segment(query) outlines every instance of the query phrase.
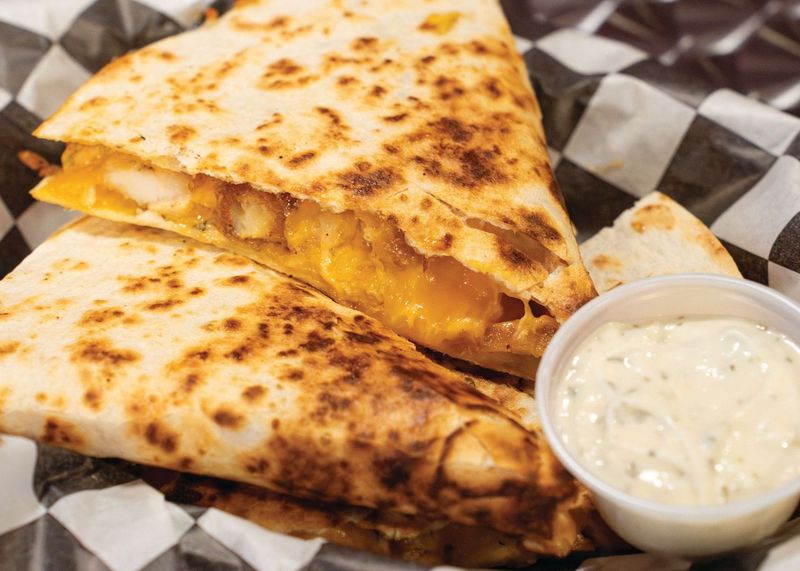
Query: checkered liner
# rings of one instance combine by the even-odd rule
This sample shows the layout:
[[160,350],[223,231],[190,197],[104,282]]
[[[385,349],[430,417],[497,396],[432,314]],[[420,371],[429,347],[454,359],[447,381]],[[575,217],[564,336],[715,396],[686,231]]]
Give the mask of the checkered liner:
[[[616,35],[631,16],[620,2],[543,1],[538,3],[509,0],[503,3],[538,92],[556,174],[581,239],[587,238],[648,192],[656,189],[675,198],[711,226],[732,253],[744,275],[800,299],[800,119],[663,63],[671,50],[662,50],[657,60],[642,49],[591,34]],[[42,447],[19,438],[5,438],[0,450],[0,569],[192,569],[418,569],[315,541],[307,542],[275,534],[221,512],[169,504],[159,493],[112,464]],[[8,272],[55,229],[75,214],[33,201],[27,193],[37,178],[18,163],[15,153],[27,148],[57,162],[62,146],[34,139],[29,133],[77,87],[113,57],[179,31],[197,21],[210,0],[2,0],[0,12],[0,126],[0,276]],[[736,562],[738,569],[775,569],[763,550]],[[778,13],[775,0],[754,11],[761,27]],[[623,562],[606,558],[593,569],[621,569]],[[631,556],[624,563],[646,569],[654,561]],[[547,569],[575,569],[577,560],[566,560]],[[229,2],[217,1],[214,6],[223,10]],[[543,10],[554,17],[542,19]]]
[[359,553],[323,544],[322,540],[305,541],[270,532],[253,524],[215,509],[205,509],[168,503],[159,492],[112,464],[53,448],[37,445],[24,438],[4,437],[0,452],[0,480],[4,510],[0,520],[0,558],[0,568],[4,570],[39,569],[81,569],[125,571],[209,568],[224,570],[277,569],[288,571],[323,568],[338,557],[358,557]]
[[559,28],[572,27],[593,34],[621,41],[638,48],[659,62],[676,69],[684,76],[702,80],[712,88],[728,87],[800,116],[800,3],[796,0],[526,0],[504,0],[503,2],[515,33],[530,38],[537,39]]
[[[166,502],[162,494],[124,470],[125,464],[116,464],[37,444],[24,438],[4,436],[0,448],[0,555],[0,570],[60,570],[163,571],[179,569],[210,569],[223,571],[354,571],[366,569],[381,571],[423,571],[431,568],[394,560],[326,543],[322,539],[303,540],[271,532],[247,521],[218,510]],[[663,567],[667,562],[643,554],[587,559],[575,556],[559,561],[548,561],[534,568],[546,571],[639,571]],[[739,559],[718,560],[711,565],[692,565],[691,570],[707,571],[727,569],[773,571],[792,570],[800,559],[775,561],[767,545]],[[797,543],[800,521],[794,521],[774,541],[794,537],[788,544]],[[688,564],[669,562],[669,569],[684,571],[691,568]],[[451,567],[438,567],[431,571],[459,571]]]

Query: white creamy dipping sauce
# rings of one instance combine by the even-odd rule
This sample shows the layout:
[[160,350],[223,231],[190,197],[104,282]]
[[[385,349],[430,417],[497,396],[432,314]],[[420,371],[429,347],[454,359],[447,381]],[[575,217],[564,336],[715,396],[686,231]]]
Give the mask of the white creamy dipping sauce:
[[664,503],[690,505],[721,504],[779,486],[800,476],[800,348],[785,336],[745,319],[716,317],[678,318],[644,324],[606,323],[579,345],[557,387],[555,421],[567,448],[596,476],[631,495]]

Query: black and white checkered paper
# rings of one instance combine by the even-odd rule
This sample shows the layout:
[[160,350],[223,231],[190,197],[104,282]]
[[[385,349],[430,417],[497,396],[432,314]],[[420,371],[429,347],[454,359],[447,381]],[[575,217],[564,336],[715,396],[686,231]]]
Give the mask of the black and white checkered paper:
[[[800,118],[777,108],[800,112],[800,3],[787,1],[711,0],[642,0],[506,0],[502,1],[541,102],[554,168],[581,240],[593,234],[644,195],[656,189],[673,197],[707,223],[732,253],[744,275],[800,299]],[[326,571],[424,569],[313,540],[306,541],[276,534],[217,510],[175,505],[119,465],[42,446],[21,438],[3,437],[0,446],[0,571],[183,569]],[[0,277],[15,267],[32,249],[75,214],[31,199],[28,192],[38,180],[15,157],[28,148],[57,163],[62,146],[34,139],[30,132],[85,80],[114,57],[195,25],[209,5],[223,11],[231,1],[191,0],[0,0]],[[794,520],[773,541],[738,557],[690,567],[709,570],[736,569],[800,569],[800,522]],[[642,554],[623,557],[545,562],[541,569],[689,569],[689,564],[661,561]],[[711,18],[705,30],[697,27],[698,14]],[[723,86],[728,85],[750,93],[751,98]]]

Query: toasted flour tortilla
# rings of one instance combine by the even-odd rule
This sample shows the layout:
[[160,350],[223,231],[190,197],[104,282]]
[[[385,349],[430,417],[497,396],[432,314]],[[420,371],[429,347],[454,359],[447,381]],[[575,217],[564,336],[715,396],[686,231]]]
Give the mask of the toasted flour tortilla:
[[159,230],[87,217],[54,235],[0,283],[0,432],[23,435],[89,455],[118,457],[136,462],[245,482],[297,497],[374,508],[487,528],[519,537],[528,551],[563,555],[571,549],[588,506],[586,493],[557,462],[536,426],[524,427],[526,405],[513,412],[471,387],[462,376],[426,359],[408,342],[362,314],[340,306],[310,288],[244,258]]
[[339,302],[364,311],[422,345],[493,368],[532,376],[539,356],[560,323],[595,293],[580,257],[573,230],[549,164],[538,105],[497,0],[343,0],[310,0],[292,3],[265,1],[241,2],[219,20],[121,57],[96,75],[35,132],[38,136],[69,143],[62,174],[49,177],[34,192],[35,197],[107,218],[167,229],[247,256],[317,287]]
[[[333,505],[311,500],[303,500],[247,484],[132,465],[127,465],[124,469],[137,475],[163,492],[173,502],[220,509],[247,519],[273,531],[305,538],[321,537],[340,545],[431,565],[449,564],[467,567],[526,566],[535,562],[541,555],[526,548],[521,537],[507,534],[486,527],[457,524],[446,520],[406,515],[390,511],[343,505]],[[525,428],[535,431],[538,425],[533,398],[509,386],[470,375],[466,382],[503,405]],[[589,550],[594,546],[584,535],[598,527],[594,519],[588,519],[574,545],[574,549]]]
[[[247,519],[272,531],[304,538],[322,537],[331,543],[430,565],[455,565],[468,568],[506,567],[528,567],[538,559],[539,555],[526,549],[521,538],[478,526],[467,526],[442,520],[429,520],[388,511],[322,503],[294,498],[250,485],[186,474],[128,466],[128,470],[136,473],[163,492],[169,501],[219,509]],[[605,553],[624,550],[628,547],[608,529],[597,514],[593,513],[582,529],[573,547],[575,551],[587,552],[601,550]]]
[[[251,485],[127,464],[125,470],[137,475],[163,492],[169,500],[177,503],[216,508],[242,517],[273,531],[305,538],[321,537],[335,544],[431,565],[454,565],[471,568],[530,566],[541,556],[526,547],[522,538],[485,527],[463,525],[445,520],[405,515],[390,511],[331,504],[294,498]],[[490,381],[473,369],[465,378],[470,385],[499,403],[530,431],[538,431],[534,398],[502,382],[495,373]],[[586,552],[600,550],[606,553],[624,551],[628,546],[607,527],[593,510],[583,524],[572,550]],[[449,368],[463,368],[464,364],[445,359]],[[513,384],[526,381],[503,376],[503,380]]]
[[303,538],[322,538],[339,545],[430,565],[444,564],[478,568],[498,566],[527,566],[535,562],[539,556],[525,548],[520,538],[478,526],[467,526],[446,521],[428,520],[387,511],[350,506],[333,506],[307,500],[301,500],[250,485],[175,473],[175,478],[158,486],[170,501],[220,509],[251,521],[272,531]]
[[742,277],[732,258],[708,227],[672,199],[658,192],[653,192],[640,200],[616,219],[612,227],[605,228],[581,245],[581,252],[596,288],[601,293],[623,284],[642,278],[679,273],[708,273]]

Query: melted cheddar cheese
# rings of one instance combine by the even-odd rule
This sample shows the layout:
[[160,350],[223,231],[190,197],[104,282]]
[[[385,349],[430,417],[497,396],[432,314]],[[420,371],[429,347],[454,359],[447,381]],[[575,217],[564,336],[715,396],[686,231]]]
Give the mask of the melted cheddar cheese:
[[446,339],[448,344],[473,344],[483,337],[488,324],[496,322],[504,312],[501,303],[502,289],[490,278],[470,271],[450,257],[424,258],[409,247],[396,229],[373,216],[351,212],[335,213],[323,211],[315,202],[303,201],[285,219],[285,233],[290,254],[285,262],[298,268],[297,264],[315,269],[327,287],[320,288],[335,293],[334,297],[347,300],[360,309],[379,318],[400,333],[428,345]]
[[[419,343],[452,354],[472,355],[480,351],[488,332],[499,323],[527,324],[532,318],[528,305],[506,296],[496,280],[470,270],[450,257],[425,257],[409,247],[399,229],[375,215],[357,211],[329,212],[310,200],[282,198],[241,185],[233,186],[203,175],[191,176],[146,165],[132,157],[97,147],[69,145],[63,157],[63,171],[43,180],[32,193],[37,198],[118,220],[137,221],[164,227],[244,254],[313,285],[341,303],[352,306],[384,322],[395,331]],[[520,337],[519,332],[513,331],[509,338]],[[158,218],[140,218],[144,214]]]

